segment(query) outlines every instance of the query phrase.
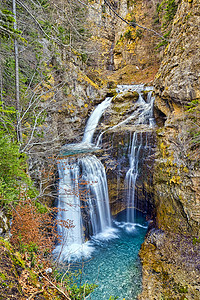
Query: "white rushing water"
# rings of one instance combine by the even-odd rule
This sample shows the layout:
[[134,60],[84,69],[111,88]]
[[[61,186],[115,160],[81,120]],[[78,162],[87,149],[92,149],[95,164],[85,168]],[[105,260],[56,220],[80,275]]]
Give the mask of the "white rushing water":
[[[126,174],[125,180],[125,184],[127,193],[126,198],[127,196],[127,222],[134,223],[134,210],[128,208],[135,208],[135,190],[136,182],[138,175],[139,171],[138,169],[140,152],[143,145],[145,141],[145,143],[147,148],[147,144],[148,140],[147,137],[147,133],[133,132],[131,146],[129,149],[129,168]],[[136,103],[138,106],[137,110],[133,113],[134,117],[137,113],[137,118],[134,119],[133,125],[137,126],[138,125],[146,125],[150,128],[154,127],[153,109],[154,97],[152,97],[152,91],[149,91],[147,95],[147,101],[144,100],[141,94],[141,86],[137,91],[139,92],[139,98]],[[143,140],[145,138],[144,142]]]
[[[60,260],[69,260],[75,258],[79,258],[82,256],[88,257],[93,249],[90,247],[90,243],[85,243],[85,237],[96,236],[105,232],[105,236],[107,236],[109,231],[108,229],[111,228],[111,219],[106,175],[104,167],[98,158],[93,155],[89,155],[77,158],[73,157],[63,158],[58,162],[59,180],[59,187],[58,208],[59,210],[57,218],[61,222],[68,222],[69,220],[73,220],[73,226],[70,228],[66,228],[62,224],[58,225],[58,231],[63,240],[56,248],[54,252],[58,256]],[[82,142],[78,144],[73,144],[65,146],[65,151],[72,151],[72,153],[87,152],[95,147],[91,144],[94,133],[101,117],[106,108],[110,105],[112,98],[106,98],[102,103],[97,106],[91,115],[86,125]]]
[[87,122],[86,125],[82,141],[80,143],[74,144],[68,144],[63,146],[61,152],[62,155],[69,155],[77,153],[84,153],[93,152],[93,151],[98,149],[98,147],[93,144],[92,143],[93,136],[98,125],[100,119],[104,111],[110,106],[112,99],[112,97],[107,97],[104,101],[99,104],[92,113]]
[[101,103],[96,107],[89,119],[86,125],[82,142],[85,143],[89,144],[92,143],[92,139],[97,126],[100,119],[104,111],[109,107],[111,103],[112,97],[108,97]]
[[[97,140],[96,147],[99,147],[102,137],[104,133],[115,129],[116,128],[124,125],[131,122],[131,125],[143,125],[143,124],[147,125],[147,123],[151,127],[154,125],[153,110],[154,97],[152,97],[152,87],[146,87],[142,84],[140,85],[118,85],[116,90],[119,94],[120,93],[128,91],[134,91],[138,92],[139,96],[137,102],[133,104],[135,108],[134,112],[124,120],[113,126],[107,129],[100,134]],[[147,101],[144,100],[142,96],[142,91],[146,91],[148,92],[147,97]]]
[[59,192],[58,209],[59,207],[58,220],[64,221],[73,220],[73,227],[69,228],[65,228],[62,224],[58,226],[58,231],[62,238],[62,242],[56,249],[57,256],[60,256],[61,260],[69,260],[73,257],[87,256],[92,250],[89,246],[89,244],[84,244],[85,240],[84,236],[85,234],[83,227],[88,232],[90,236],[106,231],[111,225],[111,220],[109,204],[107,181],[104,167],[100,161],[93,155],[84,157],[61,159],[58,166],[59,174]]

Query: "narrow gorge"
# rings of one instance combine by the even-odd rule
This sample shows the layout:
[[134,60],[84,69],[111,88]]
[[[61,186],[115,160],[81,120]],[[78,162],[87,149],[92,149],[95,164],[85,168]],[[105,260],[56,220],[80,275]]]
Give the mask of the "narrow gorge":
[[[200,0],[130,0],[108,1],[101,0],[31,1],[25,0],[23,4],[18,0],[16,12],[9,1],[2,1],[0,8],[1,15],[0,40],[1,47],[0,60],[1,119],[0,123],[1,159],[0,190],[2,203],[0,207],[1,260],[0,265],[0,299],[29,299],[41,300],[45,299],[140,300],[200,300],[200,157],[199,153],[200,139]],[[19,93],[17,93],[17,63],[19,70]]]

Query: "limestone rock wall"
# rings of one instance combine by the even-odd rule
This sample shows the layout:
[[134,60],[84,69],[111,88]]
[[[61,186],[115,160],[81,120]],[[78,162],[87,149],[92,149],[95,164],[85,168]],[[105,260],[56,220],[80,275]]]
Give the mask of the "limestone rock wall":
[[158,124],[157,137],[158,144],[155,159],[154,184],[154,192],[156,212],[156,223],[157,229],[150,230],[141,249],[140,255],[143,265],[143,291],[138,299],[182,299],[195,300],[200,298],[199,279],[199,264],[198,255],[200,248],[199,240],[200,228],[200,201],[199,194],[200,172],[199,165],[200,157],[199,153],[200,143],[199,139],[200,129],[199,63],[199,50],[200,4],[198,0],[183,0],[178,2],[178,9],[173,21],[171,34],[169,38],[170,42],[164,51],[161,66],[155,78],[155,90],[156,96],[154,113]]
[[164,126],[158,130],[158,150],[156,164],[156,170],[154,179],[155,191],[155,199],[158,213],[157,217],[158,225],[162,228],[171,231],[176,231],[187,234],[198,235],[200,229],[199,225],[200,219],[200,209],[199,188],[197,183],[200,177],[199,166],[199,113],[200,85],[199,68],[200,58],[198,49],[200,45],[199,33],[200,23],[200,8],[199,1],[182,1],[178,8],[172,27],[172,31],[169,44],[164,51],[164,57],[155,80],[156,97],[155,106],[155,114],[162,119]]

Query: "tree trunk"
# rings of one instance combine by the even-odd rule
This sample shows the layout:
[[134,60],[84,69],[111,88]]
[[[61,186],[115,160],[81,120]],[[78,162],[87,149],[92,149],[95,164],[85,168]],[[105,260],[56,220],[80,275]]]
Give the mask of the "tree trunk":
[[[15,89],[16,111],[17,124],[16,128],[17,138],[18,142],[22,142],[21,124],[20,117],[20,109],[21,111],[20,104],[20,98],[19,79],[19,59],[18,46],[18,42],[16,38],[14,40],[14,44],[15,62]],[[15,20],[14,25],[14,29],[17,30],[16,11],[16,2],[17,1],[13,0],[13,12]]]

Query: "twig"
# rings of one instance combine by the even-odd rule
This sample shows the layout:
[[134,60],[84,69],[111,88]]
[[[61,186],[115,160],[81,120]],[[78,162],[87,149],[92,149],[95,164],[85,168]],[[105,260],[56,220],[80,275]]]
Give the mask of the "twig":
[[50,280],[45,276],[42,274],[40,275],[45,279],[56,289],[68,300],[72,300],[59,288]]

